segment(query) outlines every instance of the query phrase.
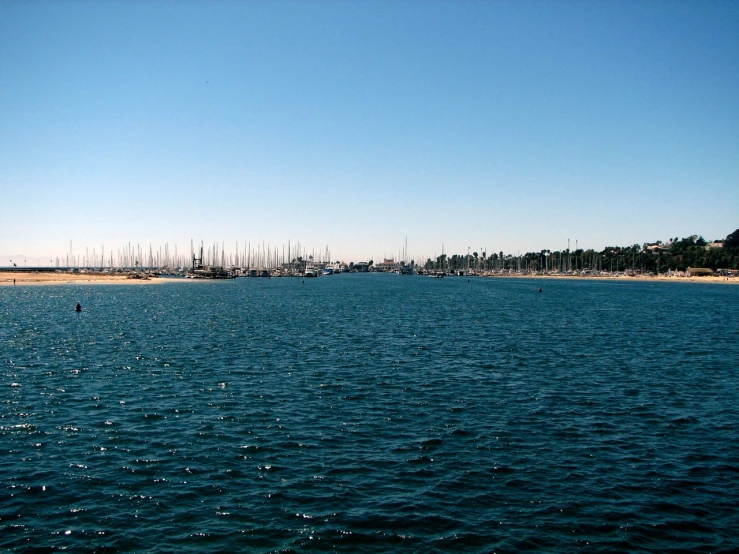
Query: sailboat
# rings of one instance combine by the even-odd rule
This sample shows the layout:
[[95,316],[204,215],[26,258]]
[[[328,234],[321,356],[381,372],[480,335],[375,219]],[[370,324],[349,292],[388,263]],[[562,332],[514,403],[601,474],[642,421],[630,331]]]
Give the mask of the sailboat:
[[407,262],[408,257],[407,236],[406,234],[404,248],[404,252],[402,258],[405,262],[405,265],[401,266],[399,273],[403,275],[414,275],[414,270],[412,262]]

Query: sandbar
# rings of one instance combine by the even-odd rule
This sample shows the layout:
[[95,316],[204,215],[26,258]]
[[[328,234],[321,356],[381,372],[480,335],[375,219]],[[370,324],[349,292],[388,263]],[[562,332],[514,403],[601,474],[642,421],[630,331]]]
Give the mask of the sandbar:
[[146,279],[140,278],[130,278],[128,274],[106,273],[79,273],[57,272],[36,272],[30,271],[26,272],[0,271],[0,286],[27,285],[55,285],[78,284],[123,284],[130,285],[153,284],[169,281],[169,279],[153,278]]

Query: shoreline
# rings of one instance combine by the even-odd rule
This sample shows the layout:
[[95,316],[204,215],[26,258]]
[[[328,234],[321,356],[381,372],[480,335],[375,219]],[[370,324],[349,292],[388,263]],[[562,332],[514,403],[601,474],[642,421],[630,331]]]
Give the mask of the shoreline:
[[[27,285],[88,285],[104,284],[127,285],[147,285],[178,282],[182,282],[186,279],[172,277],[158,277],[146,279],[132,278],[125,274],[77,273],[37,272],[23,272],[0,271],[0,286],[14,286],[14,280],[16,286]],[[592,275],[581,276],[575,275],[547,275],[525,274],[512,274],[508,275],[479,275],[473,277],[478,278],[507,279],[576,280],[596,280],[626,282],[671,282],[717,284],[735,285],[739,284],[739,278],[734,277],[730,278],[719,276],[684,277],[678,276],[614,276]]]
[[559,279],[576,280],[598,280],[628,282],[670,282],[693,283],[720,284],[734,285],[739,284],[739,278],[728,278],[720,276],[698,276],[692,277],[670,276],[605,276],[589,275],[585,276],[571,275],[558,275],[515,274],[511,275],[501,275],[481,276],[488,278],[514,278],[555,280]]
[[0,286],[43,285],[105,284],[128,285],[144,285],[155,284],[175,280],[158,277],[149,279],[132,278],[124,274],[66,273],[46,272],[14,272],[0,271]]

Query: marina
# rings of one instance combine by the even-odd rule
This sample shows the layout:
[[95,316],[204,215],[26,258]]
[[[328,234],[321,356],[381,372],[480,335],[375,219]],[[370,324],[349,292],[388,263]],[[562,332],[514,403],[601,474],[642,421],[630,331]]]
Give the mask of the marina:
[[468,248],[466,254],[447,255],[443,243],[440,254],[414,256],[409,253],[407,236],[397,257],[383,257],[381,261],[333,261],[328,245],[317,255],[298,241],[294,245],[289,241],[280,247],[260,244],[253,250],[249,241],[242,243],[243,251],[236,242],[234,250],[228,251],[224,243],[214,243],[207,249],[203,242],[196,248],[192,240],[187,258],[167,244],[155,250],[149,245],[147,256],[139,245],[128,245],[105,258],[105,248],[101,246],[99,258],[95,249],[85,248],[85,255],[75,255],[71,243],[69,254],[64,258],[51,259],[49,264],[28,265],[26,259],[20,267],[10,258],[5,265],[0,260],[0,271],[48,273],[55,272],[93,275],[122,274],[135,279],[149,279],[159,276],[183,276],[202,279],[223,279],[239,277],[294,277],[311,278],[345,273],[384,272],[409,276],[413,275],[475,277],[569,277],[592,278],[689,278],[700,277],[730,280],[739,275],[739,229],[724,239],[710,242],[695,234],[686,238],[627,247],[608,247],[599,252],[579,248],[577,240],[575,250],[570,250],[570,243],[561,251],[544,250],[522,254],[490,253],[487,248],[481,248],[479,253]]

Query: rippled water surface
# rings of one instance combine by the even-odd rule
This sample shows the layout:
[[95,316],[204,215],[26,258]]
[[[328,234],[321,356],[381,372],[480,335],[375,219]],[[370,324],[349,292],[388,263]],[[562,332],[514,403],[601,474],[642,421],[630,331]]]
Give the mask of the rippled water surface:
[[[382,552],[654,551],[727,552],[739,550],[739,287],[696,284],[404,277],[395,275],[345,274],[317,279],[243,279],[221,282],[188,282],[147,285],[0,287],[0,550],[37,552]],[[79,299],[85,309],[79,315],[72,310]]]

